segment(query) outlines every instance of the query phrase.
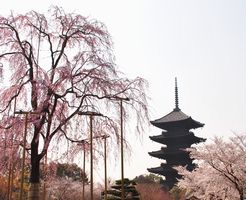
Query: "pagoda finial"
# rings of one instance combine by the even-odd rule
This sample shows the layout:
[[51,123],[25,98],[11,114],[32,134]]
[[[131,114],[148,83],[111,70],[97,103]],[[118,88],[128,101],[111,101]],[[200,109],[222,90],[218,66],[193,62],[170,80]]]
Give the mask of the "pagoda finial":
[[175,77],[175,109],[173,110],[178,111],[180,110],[179,105],[178,92],[177,79],[177,77]]

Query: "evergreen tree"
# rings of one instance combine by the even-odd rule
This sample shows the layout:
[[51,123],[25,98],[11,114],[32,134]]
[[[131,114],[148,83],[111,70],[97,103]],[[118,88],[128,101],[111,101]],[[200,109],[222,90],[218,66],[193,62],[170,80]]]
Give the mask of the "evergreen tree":
[[[132,180],[125,178],[124,181],[124,194],[125,200],[140,200],[140,195],[136,189],[136,182]],[[122,181],[120,180],[116,180],[115,185],[111,186],[111,189],[109,190],[107,190],[107,200],[116,200],[121,199],[121,195],[122,193],[121,189],[122,185]],[[105,192],[102,192],[102,199],[104,200],[104,198]]]

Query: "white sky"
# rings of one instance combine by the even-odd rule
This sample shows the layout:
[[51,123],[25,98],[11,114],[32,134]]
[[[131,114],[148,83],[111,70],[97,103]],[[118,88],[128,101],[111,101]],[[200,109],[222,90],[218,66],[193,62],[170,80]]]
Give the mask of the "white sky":
[[[0,15],[9,15],[11,10],[23,13],[32,10],[46,12],[51,4],[61,6],[68,12],[74,12],[97,19],[105,23],[113,38],[116,60],[120,68],[127,76],[132,77],[140,76],[148,80],[149,84],[148,96],[152,99],[149,101],[151,120],[164,116],[174,108],[174,79],[177,75],[179,88],[180,107],[184,113],[205,124],[204,128],[194,132],[199,136],[210,138],[215,135],[227,137],[234,132],[241,133],[246,131],[245,115],[246,111],[246,77],[246,0],[240,0],[138,0],[79,0],[58,0],[54,1],[48,0],[37,1],[15,0],[9,0],[0,2]],[[161,145],[150,141],[149,135],[156,135],[161,133],[160,129],[152,127],[144,133],[142,143],[134,140],[137,148],[133,148],[133,154],[130,160],[126,162],[125,176],[133,178],[137,175],[148,173],[146,168],[159,166],[160,160],[150,157],[147,152],[161,149]],[[108,171],[109,177],[120,178],[120,169],[115,166]],[[103,179],[103,174],[97,173],[98,182]]]

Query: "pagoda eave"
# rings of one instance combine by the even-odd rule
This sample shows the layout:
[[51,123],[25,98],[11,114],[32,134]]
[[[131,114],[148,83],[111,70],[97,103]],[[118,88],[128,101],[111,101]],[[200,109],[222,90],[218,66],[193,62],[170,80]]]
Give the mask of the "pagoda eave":
[[152,168],[148,168],[147,170],[151,173],[154,173],[159,174],[164,176],[168,175],[169,176],[172,174],[177,174],[177,170],[174,169],[168,165],[164,164],[161,164],[161,166]]
[[163,149],[156,151],[149,152],[150,155],[157,155],[155,156],[164,155],[169,156],[174,155],[178,155],[189,154],[189,152],[182,150],[170,150],[166,148],[163,148]]
[[194,120],[190,117],[189,118],[181,120],[175,121],[162,122],[160,121],[154,120],[156,121],[150,121],[151,124],[161,129],[166,130],[172,129],[176,127],[184,127],[186,129],[194,129],[199,128],[204,126],[204,124]]
[[182,136],[178,135],[178,136],[175,135],[171,136],[173,135],[166,136],[162,134],[160,135],[153,136],[149,136],[149,138],[153,141],[163,144],[168,144],[168,143],[177,139],[186,143],[192,144],[194,143],[198,143],[206,141],[206,139],[195,136],[194,135],[193,133],[189,132],[189,134],[186,134]]

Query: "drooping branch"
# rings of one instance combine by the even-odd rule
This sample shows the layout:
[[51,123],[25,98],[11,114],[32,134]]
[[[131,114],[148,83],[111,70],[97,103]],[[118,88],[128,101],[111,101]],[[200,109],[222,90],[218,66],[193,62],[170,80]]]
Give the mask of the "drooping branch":
[[[14,100],[17,99],[19,106],[27,109],[27,111],[34,111],[41,114],[37,116],[33,116],[32,122],[29,126],[30,132],[28,140],[31,140],[31,165],[36,169],[32,169],[31,177],[38,173],[39,163],[50,147],[59,147],[61,139],[73,142],[78,141],[82,141],[78,132],[79,123],[77,115],[79,111],[86,111],[91,110],[105,112],[108,118],[103,125],[108,130],[108,134],[114,135],[116,139],[119,138],[117,127],[120,123],[118,118],[119,102],[113,101],[114,97],[119,96],[126,97],[132,100],[125,105],[131,109],[131,115],[136,115],[137,125],[145,124],[148,119],[147,103],[144,80],[139,78],[133,80],[123,77],[124,75],[120,73],[114,61],[111,38],[104,24],[73,13],[65,13],[61,8],[53,7],[49,12],[49,16],[44,15],[34,11],[29,12],[25,15],[13,15],[9,18],[0,18],[0,61],[6,63],[6,66],[10,66],[12,77],[12,83],[15,88],[8,88],[1,93],[5,96],[1,105],[1,116],[5,115],[6,119],[10,119],[9,113],[7,112]],[[99,124],[97,133],[105,131]],[[32,177],[31,181],[38,182],[39,177]],[[23,127],[23,122],[17,122]],[[126,114],[122,117],[127,118]],[[5,121],[1,120],[1,124]],[[83,136],[87,134],[83,132]]]

